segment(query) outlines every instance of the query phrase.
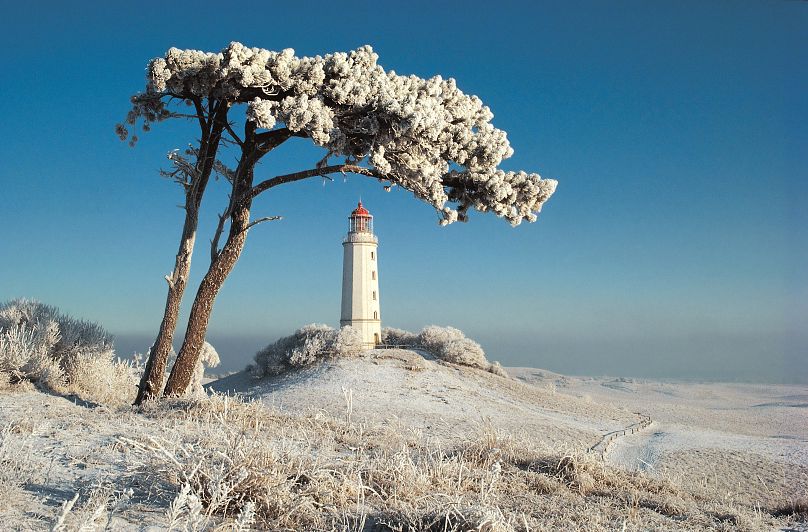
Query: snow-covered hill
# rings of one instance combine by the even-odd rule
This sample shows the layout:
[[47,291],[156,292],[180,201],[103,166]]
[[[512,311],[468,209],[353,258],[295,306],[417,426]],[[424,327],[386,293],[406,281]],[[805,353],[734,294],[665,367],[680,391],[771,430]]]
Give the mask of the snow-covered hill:
[[605,431],[616,430],[637,421],[638,417],[626,409],[555,393],[551,387],[531,386],[478,369],[442,363],[425,352],[399,349],[369,350],[359,357],[332,359],[314,367],[258,380],[245,371],[210,383],[207,388],[224,393],[238,393],[250,399],[257,399],[287,412],[325,411],[331,415],[347,417],[349,410],[353,421],[415,430],[445,440],[462,439],[485,423],[515,435],[524,434],[550,444],[584,449],[595,443]]

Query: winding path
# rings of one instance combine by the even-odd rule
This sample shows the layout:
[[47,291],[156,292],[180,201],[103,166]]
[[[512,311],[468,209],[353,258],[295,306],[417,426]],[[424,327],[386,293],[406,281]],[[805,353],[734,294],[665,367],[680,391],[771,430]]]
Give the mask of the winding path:
[[640,420],[622,429],[608,432],[602,435],[601,439],[593,445],[587,449],[587,452],[596,454],[601,460],[605,460],[607,454],[609,450],[610,445],[618,438],[637,433],[650,427],[653,423],[649,416],[638,412],[634,413],[641,418]]

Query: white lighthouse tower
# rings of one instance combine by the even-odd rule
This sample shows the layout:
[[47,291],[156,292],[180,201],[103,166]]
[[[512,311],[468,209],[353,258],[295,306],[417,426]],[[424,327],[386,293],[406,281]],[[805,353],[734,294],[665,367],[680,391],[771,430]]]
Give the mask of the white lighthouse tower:
[[380,309],[377,254],[378,240],[373,233],[373,217],[362,205],[361,200],[350,216],[349,231],[343,241],[344,253],[341,315],[340,326],[349,325],[360,331],[365,347],[371,348],[381,342]]

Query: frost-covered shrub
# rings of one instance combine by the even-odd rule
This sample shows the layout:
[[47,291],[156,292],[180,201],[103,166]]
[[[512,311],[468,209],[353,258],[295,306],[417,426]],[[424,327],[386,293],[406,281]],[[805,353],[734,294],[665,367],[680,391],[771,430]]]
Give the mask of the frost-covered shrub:
[[65,375],[57,360],[50,355],[59,339],[58,325],[54,322],[47,322],[39,326],[32,326],[26,323],[9,327],[5,326],[0,329],[0,371],[9,383],[18,383],[22,381],[30,381],[41,385],[47,388],[53,389],[64,385]]
[[424,328],[419,335],[419,343],[425,348],[443,360],[457,364],[487,369],[489,365],[482,348],[479,344],[470,339],[465,337],[464,333],[458,329],[451,327],[441,327],[432,325]]
[[30,381],[46,389],[62,393],[75,393],[89,400],[105,403],[127,401],[134,392],[137,380],[137,373],[133,365],[115,358],[113,347],[112,336],[99,325],[91,322],[75,319],[62,313],[55,307],[29,300],[22,299],[0,304],[0,373],[4,373],[8,382]]
[[56,343],[51,349],[51,354],[61,360],[79,351],[84,352],[91,351],[100,352],[112,349],[113,345],[113,337],[98,324],[84,320],[76,319],[62,313],[55,307],[31,300],[19,299],[0,304],[0,329],[7,330],[13,327],[26,326],[33,329],[40,329],[50,327],[54,322],[58,327],[58,333],[59,337]]
[[357,356],[363,349],[363,339],[360,331],[350,326],[345,326],[337,330],[333,340],[332,351],[338,356]]
[[257,373],[262,376],[280,374],[293,368],[312,365],[323,359],[336,357],[357,356],[363,349],[361,333],[349,325],[336,330],[326,325],[318,324],[311,324],[298,329],[293,335],[281,338],[274,343],[267,346],[256,354]]
[[206,395],[203,385],[203,380],[206,367],[211,368],[220,365],[220,358],[214,347],[209,342],[205,341],[201,350],[199,359],[195,368],[191,383],[188,390],[190,394],[199,395]]
[[438,358],[451,363],[479,368],[503,377],[509,377],[505,371],[498,362],[489,363],[481,346],[476,342],[466,337],[461,330],[451,327],[441,327],[432,325],[425,328],[418,334],[395,328],[383,328],[382,333],[383,342],[388,345],[398,345],[424,348]]
[[504,378],[511,378],[507,372],[501,365],[498,361],[494,361],[488,366],[487,371]]
[[414,346],[418,344],[418,335],[405,330],[390,327],[382,328],[382,343],[389,345],[393,345]]
[[307,366],[315,363],[317,359],[324,356],[329,348],[329,344],[334,334],[334,329],[324,325],[312,324],[304,327],[296,332],[295,336],[301,340],[300,344],[293,345],[292,349],[288,352],[288,360],[291,366]]

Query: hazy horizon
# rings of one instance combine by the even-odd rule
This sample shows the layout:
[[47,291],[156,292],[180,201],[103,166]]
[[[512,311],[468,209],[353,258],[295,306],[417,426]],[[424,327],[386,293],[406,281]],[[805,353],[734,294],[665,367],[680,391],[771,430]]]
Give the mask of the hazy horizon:
[[[704,354],[716,350],[704,341],[700,350],[681,355],[677,354],[675,343],[655,352],[651,350],[645,351],[630,359],[592,351],[571,349],[570,343],[562,340],[539,342],[541,346],[532,351],[522,342],[483,337],[474,339],[481,343],[490,361],[497,360],[507,367],[531,367],[573,376],[620,377],[646,379],[785,384],[808,384],[808,373],[798,364],[789,371],[779,364],[770,363],[778,357],[760,357],[749,351],[743,353],[740,365],[737,357],[719,357],[711,364],[704,364]],[[211,334],[208,339],[220,355],[222,364],[208,371],[213,374],[241,371],[253,361],[253,357],[258,350],[292,331],[280,334],[244,335]],[[135,353],[144,354],[154,339],[154,335],[141,333],[115,335],[116,353],[124,359]],[[174,343],[177,350],[181,344],[181,340]],[[735,368],[727,368],[734,360]]]

